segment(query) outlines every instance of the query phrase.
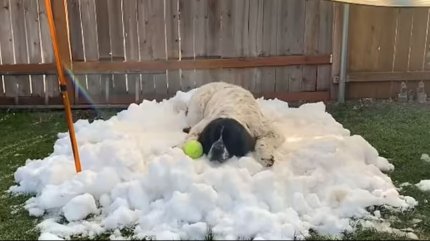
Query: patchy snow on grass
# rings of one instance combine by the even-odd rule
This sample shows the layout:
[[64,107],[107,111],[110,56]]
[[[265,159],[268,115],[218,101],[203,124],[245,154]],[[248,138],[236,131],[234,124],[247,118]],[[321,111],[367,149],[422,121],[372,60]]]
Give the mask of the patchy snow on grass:
[[419,190],[420,189],[422,191],[430,191],[430,180],[421,180],[419,183],[415,184]]
[[424,153],[421,155],[421,160],[425,162],[430,163],[430,156],[428,154]]

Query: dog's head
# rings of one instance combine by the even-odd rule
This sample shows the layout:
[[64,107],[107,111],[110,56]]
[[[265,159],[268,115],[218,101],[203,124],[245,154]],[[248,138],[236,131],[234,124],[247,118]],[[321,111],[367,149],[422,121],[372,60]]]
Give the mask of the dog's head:
[[255,144],[255,140],[247,130],[247,129],[234,119],[228,118],[218,118],[209,123],[200,134],[198,140],[202,143],[204,152],[208,156],[209,160],[223,162],[232,157],[233,156],[241,157],[254,150]]

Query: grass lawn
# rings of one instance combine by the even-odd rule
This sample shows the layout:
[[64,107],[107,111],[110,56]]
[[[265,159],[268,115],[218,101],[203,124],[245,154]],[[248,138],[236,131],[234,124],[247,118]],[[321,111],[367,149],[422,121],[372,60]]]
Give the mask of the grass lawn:
[[[341,123],[354,134],[360,134],[367,140],[379,151],[380,155],[389,159],[395,165],[395,169],[390,175],[397,187],[402,183],[407,182],[414,184],[423,179],[430,179],[430,163],[425,163],[419,159],[422,153],[430,153],[430,105],[422,106],[411,104],[385,103],[370,103],[355,102],[342,105],[329,105],[328,110],[337,121]],[[29,217],[23,206],[28,197],[21,196],[17,197],[11,196],[5,192],[14,182],[13,174],[18,167],[23,165],[27,159],[43,158],[53,152],[53,143],[57,138],[56,133],[67,131],[63,111],[0,111],[0,240],[11,239],[37,239],[39,234],[35,227],[39,220]],[[413,228],[420,239],[430,239],[430,205],[427,201],[430,197],[430,193],[423,193],[413,185],[403,189],[401,193],[415,198],[419,203],[415,210],[399,214],[393,214],[389,212],[382,212],[385,217],[392,218],[392,226],[399,228]],[[399,238],[390,235],[367,230],[362,230],[351,234],[347,234],[346,239],[384,239]],[[74,111],[75,118],[91,118],[95,115],[88,111]],[[109,117],[116,111],[107,111],[102,114]],[[326,238],[315,235],[312,239],[321,239]]]

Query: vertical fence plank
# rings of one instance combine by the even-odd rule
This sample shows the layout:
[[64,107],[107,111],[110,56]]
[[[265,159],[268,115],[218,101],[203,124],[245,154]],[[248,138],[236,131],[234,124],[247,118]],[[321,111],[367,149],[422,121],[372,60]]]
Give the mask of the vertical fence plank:
[[[194,58],[194,12],[195,0],[179,0],[180,6],[180,25],[181,47],[181,54],[183,59],[190,58]],[[194,76],[196,71],[192,70],[181,70],[181,85],[183,90],[187,91],[191,89],[196,87],[195,78]]]
[[[221,58],[222,54],[222,23],[222,2],[218,0],[208,0],[207,7],[207,25],[205,33],[206,49],[206,55],[210,58]],[[214,70],[207,70],[203,75],[203,83],[207,83],[217,81],[222,81],[220,76],[223,70],[221,69]]]
[[375,21],[377,21],[381,27],[378,27],[379,36],[376,37],[379,39],[378,46],[378,63],[377,67],[378,71],[387,72],[392,70],[393,57],[394,49],[395,35],[396,21],[397,13],[396,9],[390,8],[378,8],[379,14],[377,14]]
[[[148,10],[149,5],[149,1],[145,0],[140,0],[142,1],[138,1],[138,23],[140,60],[148,60],[152,59],[153,54],[152,53],[153,51],[151,41],[152,41],[151,36],[151,29],[150,29],[152,22],[148,19],[150,18]],[[143,98],[147,97],[154,93],[155,89],[154,88],[154,78],[150,75],[146,75],[142,74],[141,81],[140,85]]]
[[[147,12],[150,18],[150,28],[152,31],[150,32],[151,40],[151,44],[153,47],[153,52],[152,59],[166,59],[166,51],[165,44],[166,38],[165,33],[164,10],[164,1],[154,0],[149,1],[150,4]],[[168,86],[166,77],[165,73],[158,75],[154,76],[154,87],[157,95],[163,96],[167,96],[167,90]]]
[[98,60],[98,45],[97,26],[95,0],[80,0],[80,7],[82,26],[83,37],[84,36],[83,40],[85,59],[88,61],[94,61]]
[[[319,31],[319,37],[318,46],[320,54],[331,54],[332,50],[331,45],[332,47],[332,18],[333,14],[332,10],[333,8],[333,3],[330,1],[320,1],[320,8]],[[329,90],[331,78],[331,66],[326,66],[322,65],[317,67],[317,90],[320,91],[325,90]]]
[[427,24],[426,35],[426,45],[424,54],[423,59],[424,57],[423,64],[423,70],[430,70],[430,8],[428,8]]
[[349,33],[351,37],[349,43],[350,48],[349,63],[349,71],[373,71],[377,69],[379,58],[378,48],[379,44],[380,25],[375,20],[380,13],[377,8],[369,6],[352,6],[350,17],[352,19],[360,19],[360,21],[350,21]]
[[[39,12],[40,35],[41,39],[42,55],[42,63],[54,63],[54,58],[53,49],[51,40],[49,27],[45,7],[44,0],[38,0]],[[48,104],[61,103],[59,98],[59,94],[58,81],[56,75],[43,75],[43,83],[45,104],[48,105]]]
[[194,32],[193,37],[194,35],[194,51],[195,57],[203,57],[207,55],[207,49],[206,28],[208,20],[208,4],[207,0],[197,0],[193,2],[192,16],[194,16],[193,20]]
[[[145,0],[141,2],[139,14],[143,13],[144,18],[143,22],[141,21],[139,22],[144,24],[144,33],[146,41],[143,46],[143,52],[141,55],[143,59],[149,58],[154,59],[165,59],[165,47],[164,18],[163,11],[164,13],[163,1],[155,0]],[[142,26],[140,24],[140,29]]]
[[219,0],[207,0],[207,19],[205,29],[206,52],[207,56],[214,57],[221,57],[220,49],[221,47],[220,43],[221,39],[220,33],[221,29],[221,5]]
[[27,63],[27,57],[28,55],[26,45],[25,19],[24,12],[24,0],[15,0],[11,2],[11,16],[12,22],[13,36],[15,56],[16,63],[22,64],[23,63]]
[[[80,8],[82,25],[83,39],[84,52],[86,61],[99,61],[99,53],[97,24],[96,5],[95,0],[80,0]],[[80,91],[86,91],[86,94],[91,98],[88,100],[78,100],[82,103],[81,101],[89,102],[99,102],[104,99],[103,96],[104,89],[101,83],[101,78],[100,74],[89,74],[84,76],[80,79],[81,87],[85,87]]]
[[[128,0],[124,2],[124,13],[123,11],[125,45],[125,57],[126,61],[139,61],[138,31],[138,27],[137,25],[138,21],[137,11],[137,0]],[[128,97],[135,102],[140,101],[135,97],[140,98],[140,74],[127,74],[126,78],[128,89]]]
[[[10,21],[10,14],[11,10],[8,0],[1,0],[0,11],[0,22],[3,24],[0,24],[0,41],[2,64],[14,64],[13,45],[12,27]],[[3,91],[2,94],[6,95],[5,99],[9,99],[6,97],[13,97],[13,91],[15,88],[10,84],[12,80],[8,76],[4,76],[2,80],[2,87]],[[4,84],[4,90],[3,87],[3,82]]]
[[[247,55],[255,57],[262,55],[263,33],[263,0],[250,0],[249,5],[249,22],[248,29],[249,27],[248,38],[248,42]],[[253,93],[259,95],[261,94],[261,87],[262,83],[261,78],[262,72],[261,68],[253,68],[248,70],[249,72],[247,88]]]
[[44,0],[38,0],[39,12],[39,19],[40,29],[41,33],[40,34],[41,39],[42,55],[42,62],[45,63],[53,63],[54,61],[54,57],[49,27],[45,8]]
[[397,36],[396,47],[396,53],[394,61],[394,71],[406,71],[408,68],[410,48],[411,35],[412,25],[412,18],[414,11],[413,9],[399,9],[398,18]]
[[[265,0],[263,3],[263,35],[262,56],[271,56],[277,54],[277,40],[278,24],[278,20],[275,16],[276,16],[280,8],[280,0],[273,0],[269,1]],[[261,89],[262,93],[271,92],[275,91],[275,85],[276,77],[275,68],[271,67],[267,67],[262,69],[261,77],[262,81]]]
[[[319,6],[321,1],[306,0],[305,22],[304,47],[304,55],[318,55],[319,25],[319,18],[320,11]],[[317,78],[317,66],[303,66],[303,78],[302,91],[315,91],[317,86],[316,82]]]
[[250,0],[249,5],[249,32],[248,34],[249,38],[247,51],[247,56],[252,56],[256,57],[262,55],[263,33],[263,0]]
[[108,9],[108,1],[104,0],[102,1],[95,1],[96,7],[97,25],[98,47],[99,56],[99,60],[103,61],[107,60],[111,61],[111,55],[110,36],[109,29],[110,27]]
[[[124,42],[124,38],[123,13],[123,0],[107,0],[108,7],[109,25],[109,29],[111,52],[111,57],[112,61],[123,61],[125,58]],[[113,74],[109,80],[109,88],[108,88],[109,100],[110,102],[115,104],[122,103],[122,98],[126,93],[126,79],[124,74]]]
[[[277,14],[279,20],[277,40],[277,55],[300,55],[304,53],[305,33],[306,24],[305,26],[306,1],[294,0],[292,1],[281,1],[279,8],[280,12]],[[292,92],[301,90],[302,77],[299,77],[299,72],[303,69],[302,66],[290,66],[288,67],[276,67],[276,86],[275,91],[280,92],[292,91]],[[315,14],[314,12],[309,14]],[[294,78],[290,77],[294,75]]]
[[[23,0],[16,0],[11,2],[11,12],[12,22],[13,36],[15,56],[15,63],[28,63],[28,56],[26,40],[24,2]],[[15,94],[15,103],[18,104],[19,100],[19,96],[30,96],[30,92],[29,75],[18,75],[16,76],[8,76],[10,87],[14,88],[13,85],[16,85]]]
[[221,45],[220,53],[222,57],[228,57],[235,53],[235,51],[233,41],[233,21],[232,17],[233,13],[233,1],[225,0],[220,0],[221,8],[220,14],[222,15],[220,16],[221,22],[221,29],[220,34],[221,42],[220,47]]
[[180,0],[180,25],[181,47],[181,54],[183,59],[190,58],[194,58],[194,44],[193,46],[194,40],[194,13],[193,9],[195,0]]
[[[165,21],[166,33],[167,59],[179,59],[179,35],[178,31],[179,25],[179,17],[178,6],[179,0],[166,0],[166,12]],[[168,89],[168,93],[173,96],[177,91],[182,89],[181,85],[180,76],[179,70],[168,70],[167,73]]]
[[2,63],[5,64],[13,64],[14,60],[13,51],[13,45],[12,41],[13,41],[11,24],[10,23],[10,10],[9,1],[7,0],[0,0],[0,22],[3,24],[0,24],[0,42],[2,53],[1,58],[2,56]]
[[[208,43],[210,40],[206,38],[207,36],[207,26],[209,21],[208,16],[208,0],[198,0],[194,1],[193,12],[194,17],[193,21],[194,31],[194,58],[201,58],[207,56],[208,47]],[[206,83],[205,77],[207,70],[194,70],[193,76],[193,80],[196,88]]]
[[[140,57],[142,60],[147,59],[166,59],[166,43],[164,15],[164,1],[148,0],[138,1],[138,17],[140,52]],[[142,75],[142,94],[145,99],[148,93],[154,92],[167,93],[167,81],[166,77],[157,79]]]
[[124,22],[125,52],[125,57],[126,61],[134,60],[133,61],[139,60],[138,38],[137,33],[137,0],[125,0],[123,8],[124,8],[123,17]]
[[80,4],[79,0],[71,0],[73,1],[68,1],[68,6],[70,29],[70,39],[71,43],[72,59],[75,61],[83,61],[84,59],[83,43],[82,40],[81,16],[79,4]]
[[[98,51],[99,61],[112,61],[112,53],[111,46],[109,10],[108,1],[104,0],[105,1],[95,1],[96,7],[97,25],[98,47]],[[112,74],[101,74],[100,79],[101,86],[100,86],[103,96],[99,96],[99,103],[109,103],[110,94],[110,90],[109,86],[112,80]]]
[[178,18],[179,20],[178,11],[178,1],[180,0],[166,0],[166,30],[167,52],[167,57],[170,59],[177,59],[179,56],[179,47],[178,22],[179,24]]
[[122,0],[107,0],[108,7],[109,25],[110,40],[111,52],[112,60],[117,60],[119,61],[124,60],[123,31],[122,17],[121,8],[121,4]]
[[337,95],[337,84],[336,86],[333,80],[338,79],[340,71],[340,66],[341,46],[342,12],[342,7],[341,3],[333,3],[333,12],[332,33],[332,39],[331,43],[332,49],[332,63],[331,68],[330,91],[330,99],[336,99]]
[[29,63],[41,63],[41,51],[39,35],[38,16],[38,12],[37,1],[24,1],[24,11],[25,13],[24,18],[26,26],[27,34],[27,42],[29,59]]
[[408,70],[411,71],[418,71],[422,70],[423,62],[423,54],[427,51],[425,50],[426,44],[426,32],[427,28],[428,8],[420,8],[415,10],[413,17],[413,24],[411,36],[411,41],[410,46],[411,44],[410,57],[410,62]]
[[151,30],[148,28],[150,27],[149,23],[150,23],[148,14],[148,10],[147,10],[149,2],[144,0],[140,0],[142,1],[138,1],[138,20],[139,36],[140,58],[143,60],[150,60],[152,57],[152,53],[151,38],[150,34]]
[[[39,35],[39,29],[38,6],[38,1],[25,1],[24,4],[25,17],[27,34],[27,42],[29,58],[28,57],[29,63],[42,63],[41,52],[41,47]],[[42,98],[44,93],[43,90],[43,75],[31,75],[31,95],[37,97]],[[33,101],[39,101],[38,99]]]
[[[240,56],[250,56],[249,51],[249,0],[241,0],[239,1],[234,1],[233,24],[233,29],[234,43],[236,51],[235,57]],[[250,79],[252,69],[246,68],[248,69],[234,69],[235,78],[234,83],[243,87],[249,90],[253,83],[251,77]]]
[[151,0],[150,2],[151,4],[149,10],[150,11],[151,25],[153,30],[151,34],[151,42],[154,47],[153,54],[153,59],[166,59],[165,41],[165,37],[164,16],[164,2],[157,0]]

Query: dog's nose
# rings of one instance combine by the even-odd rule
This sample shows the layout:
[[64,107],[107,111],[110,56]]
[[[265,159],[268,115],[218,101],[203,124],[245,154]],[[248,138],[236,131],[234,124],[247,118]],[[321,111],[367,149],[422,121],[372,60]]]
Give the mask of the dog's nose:
[[215,142],[212,146],[209,152],[209,159],[212,161],[217,161],[222,162],[228,159],[229,154],[228,156],[227,150],[225,146],[222,142]]
[[213,154],[219,156],[217,155],[222,156],[222,154],[224,151],[224,146],[222,145],[213,145],[212,150],[212,152]]

